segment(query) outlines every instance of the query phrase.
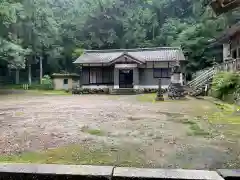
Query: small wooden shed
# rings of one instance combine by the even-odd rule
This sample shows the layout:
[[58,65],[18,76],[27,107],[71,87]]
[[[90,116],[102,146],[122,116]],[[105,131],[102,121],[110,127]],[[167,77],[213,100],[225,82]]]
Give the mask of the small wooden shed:
[[72,73],[63,73],[65,74],[58,73],[54,73],[53,75],[52,73],[53,84],[54,90],[71,90],[74,86],[75,88],[78,84],[79,86],[80,80],[80,76],[78,74]]

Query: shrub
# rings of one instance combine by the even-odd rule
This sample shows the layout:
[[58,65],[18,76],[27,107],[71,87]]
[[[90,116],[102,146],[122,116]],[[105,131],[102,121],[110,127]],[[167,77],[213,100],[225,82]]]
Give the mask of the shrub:
[[109,88],[96,88],[92,89],[84,88],[85,89],[80,88],[78,89],[73,89],[72,92],[74,94],[109,94]]
[[49,77],[51,76],[45,75],[44,76],[42,79],[42,84],[33,84],[28,88],[31,89],[46,90],[52,90],[53,88],[53,83],[51,78]]
[[145,88],[144,89],[144,93],[156,93],[157,91],[157,89]]
[[42,85],[44,89],[53,89],[53,82],[50,76],[46,75],[44,75],[44,77],[42,79]]
[[212,95],[217,98],[224,100],[224,97],[229,94],[234,94],[240,87],[240,74],[227,72],[222,72],[217,74],[216,74],[213,79],[212,84]]

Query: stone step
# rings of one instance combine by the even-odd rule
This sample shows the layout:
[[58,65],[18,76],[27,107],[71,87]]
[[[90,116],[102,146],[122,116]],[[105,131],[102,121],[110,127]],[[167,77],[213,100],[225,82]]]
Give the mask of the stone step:
[[120,88],[118,89],[114,89],[110,90],[110,94],[115,95],[133,95],[137,94],[135,90],[131,88]]

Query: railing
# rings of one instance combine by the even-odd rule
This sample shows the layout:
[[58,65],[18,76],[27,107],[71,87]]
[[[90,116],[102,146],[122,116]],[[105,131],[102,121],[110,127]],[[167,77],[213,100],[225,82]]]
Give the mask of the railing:
[[240,58],[236,58],[238,59],[232,59],[234,60],[227,61],[221,64],[215,66],[218,72],[219,71],[223,71],[232,72],[239,71],[240,69]]
[[205,83],[202,81],[206,81],[206,79],[208,79],[213,75],[215,71],[214,67],[211,68],[206,71],[203,71],[201,74],[194,79],[188,83],[188,86],[193,87],[201,83]]
[[216,73],[222,71],[233,72],[240,71],[240,58],[236,59],[234,59],[232,60],[226,61],[223,63],[216,65],[215,65],[211,68],[207,68],[203,70],[200,71],[199,75],[187,84],[190,87],[194,90],[195,90],[207,84],[213,77]]

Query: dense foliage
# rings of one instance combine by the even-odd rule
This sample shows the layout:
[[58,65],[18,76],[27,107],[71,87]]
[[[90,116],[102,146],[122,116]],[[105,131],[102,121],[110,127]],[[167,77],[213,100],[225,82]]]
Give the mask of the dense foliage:
[[240,74],[236,73],[226,72],[222,72],[217,74],[216,74],[213,79],[212,86],[213,96],[223,100],[229,100],[228,98],[230,97],[235,98],[231,100],[233,101],[238,99],[240,94]]
[[188,71],[192,72],[210,65],[215,56],[219,61],[221,57],[220,52],[207,48],[212,39],[217,36],[223,29],[239,20],[240,14],[238,10],[216,17],[211,8],[205,5],[205,0],[1,0],[0,5],[0,66],[7,71],[8,68],[19,70],[22,68],[29,72],[28,76],[40,69],[42,71],[39,64],[42,64],[43,74],[50,74],[54,72],[66,71],[71,72],[75,69],[72,62],[77,55],[82,52],[81,49],[100,49],[123,48],[150,47],[159,46],[182,46],[188,58]]

